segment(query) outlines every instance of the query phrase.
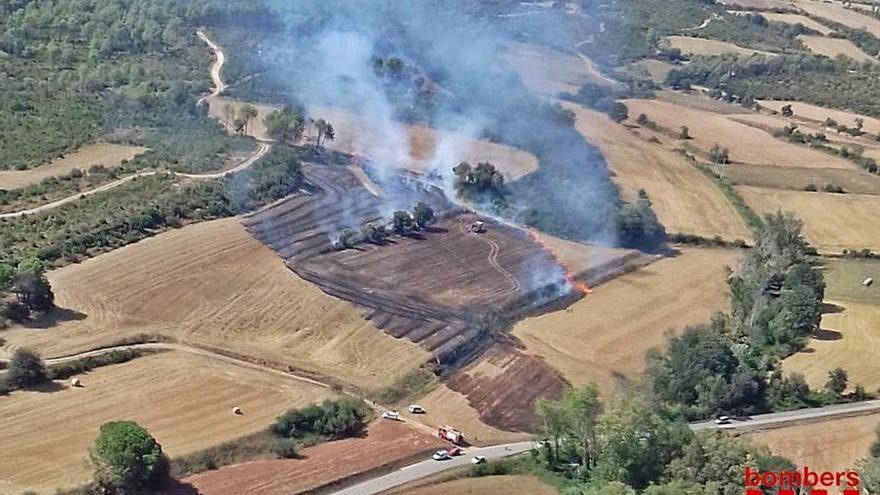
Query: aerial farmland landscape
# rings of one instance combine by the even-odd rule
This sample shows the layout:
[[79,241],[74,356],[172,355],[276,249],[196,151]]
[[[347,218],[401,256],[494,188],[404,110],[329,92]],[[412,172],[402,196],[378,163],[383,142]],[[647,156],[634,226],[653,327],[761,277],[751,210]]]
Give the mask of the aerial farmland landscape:
[[331,495],[738,495],[744,493],[880,494],[880,1],[873,0],[422,0],[0,0],[0,430],[0,495]]

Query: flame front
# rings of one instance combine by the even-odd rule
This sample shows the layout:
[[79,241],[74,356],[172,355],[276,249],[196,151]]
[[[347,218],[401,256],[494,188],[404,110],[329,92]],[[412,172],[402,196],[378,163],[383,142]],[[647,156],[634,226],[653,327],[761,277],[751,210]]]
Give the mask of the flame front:
[[542,239],[540,237],[534,229],[527,229],[528,233],[533,239],[537,243],[550,255],[557,264],[563,268],[564,272],[564,277],[573,289],[585,295],[589,295],[592,291],[587,284],[576,279],[569,269],[561,260],[555,251]]

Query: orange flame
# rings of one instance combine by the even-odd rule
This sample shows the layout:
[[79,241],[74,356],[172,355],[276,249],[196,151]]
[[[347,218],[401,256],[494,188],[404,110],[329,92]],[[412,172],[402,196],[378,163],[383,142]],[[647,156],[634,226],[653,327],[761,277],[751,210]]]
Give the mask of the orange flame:
[[561,260],[555,251],[542,239],[540,237],[534,229],[528,229],[527,231],[534,241],[542,247],[564,271],[564,279],[571,285],[573,289],[584,295],[589,295],[592,291],[587,284],[576,279],[569,269]]

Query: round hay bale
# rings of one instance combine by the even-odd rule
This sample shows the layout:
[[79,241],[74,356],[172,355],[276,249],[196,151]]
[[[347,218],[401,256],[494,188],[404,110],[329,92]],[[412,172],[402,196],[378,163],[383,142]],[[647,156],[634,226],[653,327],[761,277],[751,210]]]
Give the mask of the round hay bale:
[[862,283],[863,286],[867,287],[871,286],[874,282],[873,278],[869,277],[867,278],[865,278]]
[[75,377],[70,379],[70,385],[73,387],[79,387],[81,386],[81,382],[79,378],[78,378]]
[[241,408],[237,406],[232,408],[232,413],[235,415],[242,415],[243,413]]

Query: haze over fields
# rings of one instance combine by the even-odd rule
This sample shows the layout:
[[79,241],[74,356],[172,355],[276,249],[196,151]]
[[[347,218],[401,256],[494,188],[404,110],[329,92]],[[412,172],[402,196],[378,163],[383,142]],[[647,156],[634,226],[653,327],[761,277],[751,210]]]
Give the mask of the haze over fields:
[[0,0],[0,445],[0,493],[219,495],[364,494],[541,494],[637,495],[742,493],[744,472],[827,471],[839,474],[825,490],[880,493],[880,370],[876,367],[880,228],[880,7],[869,3],[809,0],[575,0],[569,1],[395,0]]

